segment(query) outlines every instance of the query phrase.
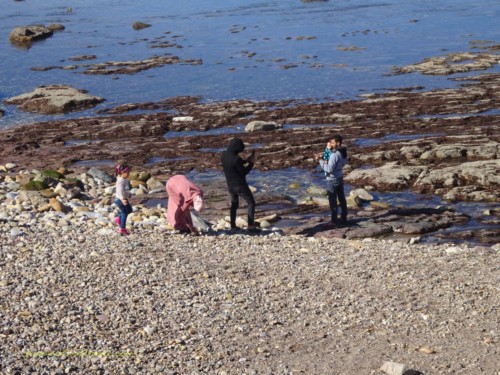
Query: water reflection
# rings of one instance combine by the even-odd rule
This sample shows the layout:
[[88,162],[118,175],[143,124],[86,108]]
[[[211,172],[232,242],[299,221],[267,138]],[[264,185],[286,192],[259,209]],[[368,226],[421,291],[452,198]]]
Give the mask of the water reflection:
[[153,157],[149,159],[148,159],[145,165],[149,166],[152,165],[164,162],[172,162],[185,160],[192,159],[188,157],[177,157],[173,158],[157,157]]
[[115,161],[108,159],[102,159],[100,160],[84,160],[73,163],[70,167],[71,168],[75,168],[80,167],[84,168],[101,167],[112,167],[116,165]]
[[422,138],[426,138],[443,136],[447,135],[444,133],[424,133],[420,134],[392,134],[379,138],[359,138],[353,142],[358,146],[365,147],[374,146],[385,143],[396,141],[407,141],[414,140]]
[[242,124],[231,127],[227,127],[211,129],[206,131],[193,130],[185,131],[170,131],[164,134],[164,137],[168,139],[183,137],[187,137],[205,135],[210,135],[233,134],[245,133],[245,125]]

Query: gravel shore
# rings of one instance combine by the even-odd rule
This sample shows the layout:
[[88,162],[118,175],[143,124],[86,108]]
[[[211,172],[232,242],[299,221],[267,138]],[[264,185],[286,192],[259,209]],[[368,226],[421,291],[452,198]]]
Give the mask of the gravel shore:
[[499,374],[500,362],[498,350],[499,334],[500,274],[498,246],[473,248],[465,245],[410,245],[392,241],[321,239],[271,234],[221,233],[196,237],[136,228],[131,236],[103,235],[85,226],[58,229],[36,224],[24,229],[24,235],[11,237],[4,222],[0,232],[1,372],[7,374],[51,373],[114,374],[377,374],[385,361],[394,361],[426,374]]

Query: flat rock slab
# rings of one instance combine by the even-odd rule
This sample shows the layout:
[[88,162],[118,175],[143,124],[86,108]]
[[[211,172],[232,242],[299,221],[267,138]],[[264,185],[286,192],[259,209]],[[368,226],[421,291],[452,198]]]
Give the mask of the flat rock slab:
[[64,85],[52,85],[48,86],[41,86],[29,93],[10,98],[4,101],[7,104],[11,104],[18,105],[20,110],[45,114],[61,114],[81,110],[92,107],[104,101],[105,99],[95,96],[88,95],[85,90],[80,90]]
[[374,224],[366,227],[360,227],[351,229],[345,233],[348,239],[365,238],[370,237],[375,237],[392,233],[393,231],[392,226],[382,225],[378,225]]

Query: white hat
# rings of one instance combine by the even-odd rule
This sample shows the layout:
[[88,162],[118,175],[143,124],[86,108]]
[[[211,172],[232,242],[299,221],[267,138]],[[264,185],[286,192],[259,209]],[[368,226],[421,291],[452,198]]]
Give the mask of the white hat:
[[201,196],[199,195],[198,195],[194,198],[193,203],[193,207],[197,212],[201,212],[203,211],[205,207],[204,202]]

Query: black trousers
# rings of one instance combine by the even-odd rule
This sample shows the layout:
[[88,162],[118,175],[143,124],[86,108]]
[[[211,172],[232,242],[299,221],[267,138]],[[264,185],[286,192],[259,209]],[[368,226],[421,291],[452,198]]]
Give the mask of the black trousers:
[[237,210],[239,206],[239,197],[242,197],[246,202],[248,206],[248,225],[250,226],[254,225],[255,205],[255,201],[252,192],[247,185],[233,187],[233,186],[228,187],[231,198],[230,219],[231,228],[236,228],[236,216]]
[[339,202],[341,209],[341,218],[344,222],[347,218],[347,205],[342,178],[338,178],[340,179],[327,180],[327,190],[330,208],[331,210],[331,222],[336,223],[338,216],[338,209],[337,198]]

